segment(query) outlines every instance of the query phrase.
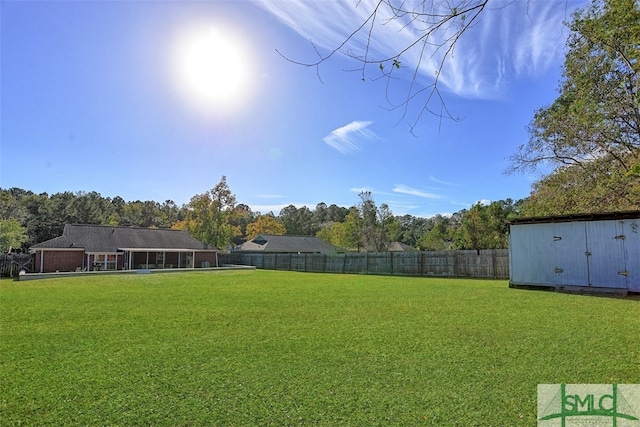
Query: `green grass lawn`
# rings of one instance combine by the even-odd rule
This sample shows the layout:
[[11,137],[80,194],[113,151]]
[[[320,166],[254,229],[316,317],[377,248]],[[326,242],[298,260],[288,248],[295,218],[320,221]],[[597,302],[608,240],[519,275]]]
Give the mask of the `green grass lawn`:
[[264,425],[332,425],[535,426],[538,383],[640,383],[640,301],[510,289],[504,281],[295,273],[259,270],[65,278],[26,282],[0,281],[0,425],[155,425],[178,426],[209,425],[249,426]]

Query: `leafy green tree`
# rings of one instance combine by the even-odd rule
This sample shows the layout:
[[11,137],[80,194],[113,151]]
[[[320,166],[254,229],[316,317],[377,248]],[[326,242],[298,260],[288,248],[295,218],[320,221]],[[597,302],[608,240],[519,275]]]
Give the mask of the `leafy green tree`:
[[56,237],[61,234],[64,226],[64,220],[65,216],[64,207],[62,213],[55,210],[56,206],[52,203],[47,193],[36,194],[29,192],[22,196],[20,202],[28,212],[27,218],[20,223],[27,228],[27,233],[29,237],[28,246],[54,237]]
[[293,205],[289,205],[281,210],[279,214],[279,218],[286,228],[286,234],[290,235],[307,236],[312,236],[316,234],[319,228],[314,215],[308,207],[304,206],[298,209]]
[[438,214],[433,218],[431,218],[433,225],[430,230],[423,234],[418,241],[418,245],[422,250],[433,251],[439,251],[449,249],[451,246],[451,234],[449,227],[449,218]]
[[335,222],[330,225],[325,227],[318,231],[316,237],[328,242],[335,246],[342,248],[347,249],[351,246],[348,235],[347,227],[346,223],[340,222]]
[[[529,140],[511,158],[512,165],[509,171],[527,171],[544,165],[557,169],[554,175],[538,184],[535,197],[539,206],[548,205],[540,211],[559,213],[575,212],[579,205],[570,203],[571,192],[580,193],[587,213],[599,209],[611,209],[625,204],[626,192],[610,194],[605,204],[602,195],[612,189],[635,185],[637,178],[632,172],[640,167],[640,48],[640,4],[635,0],[593,0],[590,6],[576,12],[569,26],[571,31],[558,97],[552,104],[537,111],[529,127]],[[552,200],[542,203],[541,198],[548,194],[558,194],[550,189],[561,190],[563,178],[572,191],[564,192],[565,201],[551,210]],[[579,176],[584,185],[580,191],[574,174]],[[613,174],[613,180],[606,177]]]
[[627,172],[614,162],[592,162],[581,167],[576,165],[558,168],[552,173],[533,184],[531,195],[524,201],[522,216],[544,216],[568,214],[607,212],[640,209],[640,179]]
[[237,231],[235,238],[239,240],[234,240],[235,243],[240,243],[246,239],[241,238],[246,236],[246,231],[248,224],[254,222],[258,214],[253,212],[249,206],[241,203],[236,206],[235,210],[235,214],[230,217],[229,221],[232,227],[234,227]]
[[358,220],[354,219],[351,212],[347,217],[351,214],[352,228],[355,233],[359,234],[358,243],[358,249],[363,248],[370,251],[384,251],[388,250],[389,244],[396,239],[400,232],[401,225],[395,218],[386,203],[377,208],[370,191],[364,191],[359,194],[361,201],[357,206],[358,214]]
[[254,222],[248,224],[246,232],[246,238],[250,240],[261,234],[276,235],[282,235],[286,234],[286,227],[272,214],[267,214],[265,215],[259,215]]
[[320,201],[316,206],[313,212],[313,221],[320,226],[321,225],[326,223],[329,221],[328,216],[329,212],[326,203]]
[[93,191],[87,193],[79,191],[66,207],[65,212],[68,222],[78,224],[105,224],[108,217],[113,210],[113,206],[97,192]]
[[221,249],[225,249],[231,245],[233,237],[239,234],[239,227],[232,225],[232,220],[237,214],[235,207],[236,203],[236,197],[230,190],[227,184],[225,176],[222,176],[221,181],[209,191],[202,194],[193,196],[189,202],[185,222],[186,229],[196,238]]
[[0,219],[0,252],[8,252],[11,248],[18,249],[22,247],[22,245],[28,241],[27,229],[21,225],[18,219]]
[[[344,222],[346,217],[349,213],[349,209],[344,207],[338,206],[336,204],[332,204],[327,207],[324,217],[324,221],[316,221],[320,224],[325,223],[340,222]],[[317,212],[318,207],[316,207]],[[314,215],[316,213],[314,210]]]
[[352,207],[346,217],[344,222],[343,241],[341,246],[334,242],[334,245],[342,247],[348,250],[357,251],[358,252],[364,248],[364,236],[362,232],[363,226],[363,220],[357,207]]
[[399,241],[408,245],[416,248],[420,246],[419,242],[426,232],[428,232],[434,223],[434,218],[428,218],[416,217],[408,214],[406,215],[396,217],[400,227],[398,238]]
[[144,222],[143,217],[143,203],[138,200],[127,203],[123,206],[122,212],[120,220],[120,225],[125,226],[140,226]]
[[21,198],[17,193],[16,189],[12,189],[8,190],[0,189],[0,219],[15,219],[22,223],[28,218],[29,212],[21,202]]
[[388,251],[390,243],[396,241],[400,233],[401,226],[386,203],[382,203],[376,212],[377,228],[376,236],[374,244],[377,251]]
[[475,203],[469,211],[462,211],[462,215],[460,225],[456,230],[454,234],[454,246],[458,249],[499,249],[508,247],[508,220],[515,218],[518,214],[520,203],[515,203],[510,199],[494,202],[487,205],[480,203]]
[[[110,200],[110,202],[113,207],[113,212],[114,216],[117,216],[120,220],[121,222],[124,215],[124,210],[127,203],[123,198],[119,196],[115,196],[114,198]],[[119,223],[121,225],[125,225],[120,223]]]

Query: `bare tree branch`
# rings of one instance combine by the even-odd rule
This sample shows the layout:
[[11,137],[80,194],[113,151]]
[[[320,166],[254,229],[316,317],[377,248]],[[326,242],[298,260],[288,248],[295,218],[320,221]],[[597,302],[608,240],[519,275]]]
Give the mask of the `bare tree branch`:
[[[306,62],[295,60],[277,50],[278,54],[290,62],[302,66],[315,68],[321,82],[319,67],[340,53],[360,63],[359,67],[351,71],[359,71],[362,81],[386,79],[385,98],[389,105],[388,110],[402,110],[398,123],[407,119],[411,106],[417,103],[421,106],[409,125],[412,134],[425,114],[430,114],[439,118],[440,124],[443,119],[458,120],[448,109],[440,90],[442,71],[447,61],[453,56],[456,45],[467,31],[473,27],[488,4],[489,0],[425,0],[419,3],[421,8],[409,8],[404,0],[378,0],[362,22],[335,47],[323,55],[312,41],[311,42],[318,59],[314,61]],[[399,32],[411,29],[419,32],[418,36],[391,54],[380,57],[374,56],[373,43],[375,34],[381,27],[392,23],[399,24]],[[396,73],[405,69],[401,59],[418,48],[417,61],[413,67],[406,96],[398,102],[392,99],[391,82],[396,80]],[[432,82],[424,83],[418,81],[423,72],[424,61],[434,59],[437,55],[441,55]],[[366,36],[362,51],[354,51],[346,47],[362,33]],[[370,77],[369,66],[375,66],[380,75]],[[362,7],[362,3],[358,0],[357,7]]]

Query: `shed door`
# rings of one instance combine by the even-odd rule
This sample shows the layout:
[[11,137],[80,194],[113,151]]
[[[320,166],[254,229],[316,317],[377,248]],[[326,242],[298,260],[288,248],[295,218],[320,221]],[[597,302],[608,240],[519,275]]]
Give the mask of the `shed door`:
[[589,261],[589,285],[595,287],[627,289],[627,272],[625,260],[625,245],[626,237],[624,228],[624,221],[619,221],[611,220],[609,221],[595,221],[586,223],[588,239],[587,244],[587,250]]
[[584,222],[565,222],[554,224],[554,245],[556,284],[559,285],[588,286],[589,282],[588,257],[586,253],[587,241],[586,227]]
[[510,227],[510,267],[511,281],[518,284],[534,284],[552,285],[556,283],[556,279],[554,254],[553,227],[549,227],[548,224],[525,224]]
[[627,282],[627,287],[629,291],[640,292],[640,221],[636,220],[628,220],[624,222],[623,228],[626,239],[625,237],[624,245],[626,250],[626,269],[627,274],[626,278]]

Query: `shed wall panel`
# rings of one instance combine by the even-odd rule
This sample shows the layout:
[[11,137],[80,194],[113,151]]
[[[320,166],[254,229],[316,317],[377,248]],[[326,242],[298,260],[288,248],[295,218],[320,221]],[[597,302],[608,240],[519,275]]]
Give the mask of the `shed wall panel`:
[[509,260],[510,264],[511,280],[516,283],[521,284],[532,284],[555,285],[556,280],[554,251],[553,228],[546,224],[526,224],[515,227],[511,227],[510,240],[510,255]]
[[510,225],[510,280],[513,285],[523,285],[569,287],[585,287],[619,289],[640,292],[640,218],[626,217],[591,220],[564,221],[554,222],[550,219],[542,222],[530,222]]
[[626,220],[623,227],[625,236],[624,244],[625,250],[625,269],[627,273],[626,279],[627,281],[627,290],[635,292],[640,292],[640,219],[638,220]]
[[626,288],[626,276],[622,274],[625,270],[625,262],[623,221],[598,221],[586,223],[587,235],[588,235],[587,250],[589,254],[589,286],[608,288]]
[[588,286],[589,282],[588,271],[588,258],[586,254],[587,240],[585,222],[567,222],[554,224],[554,249],[556,278],[556,284],[563,286]]

